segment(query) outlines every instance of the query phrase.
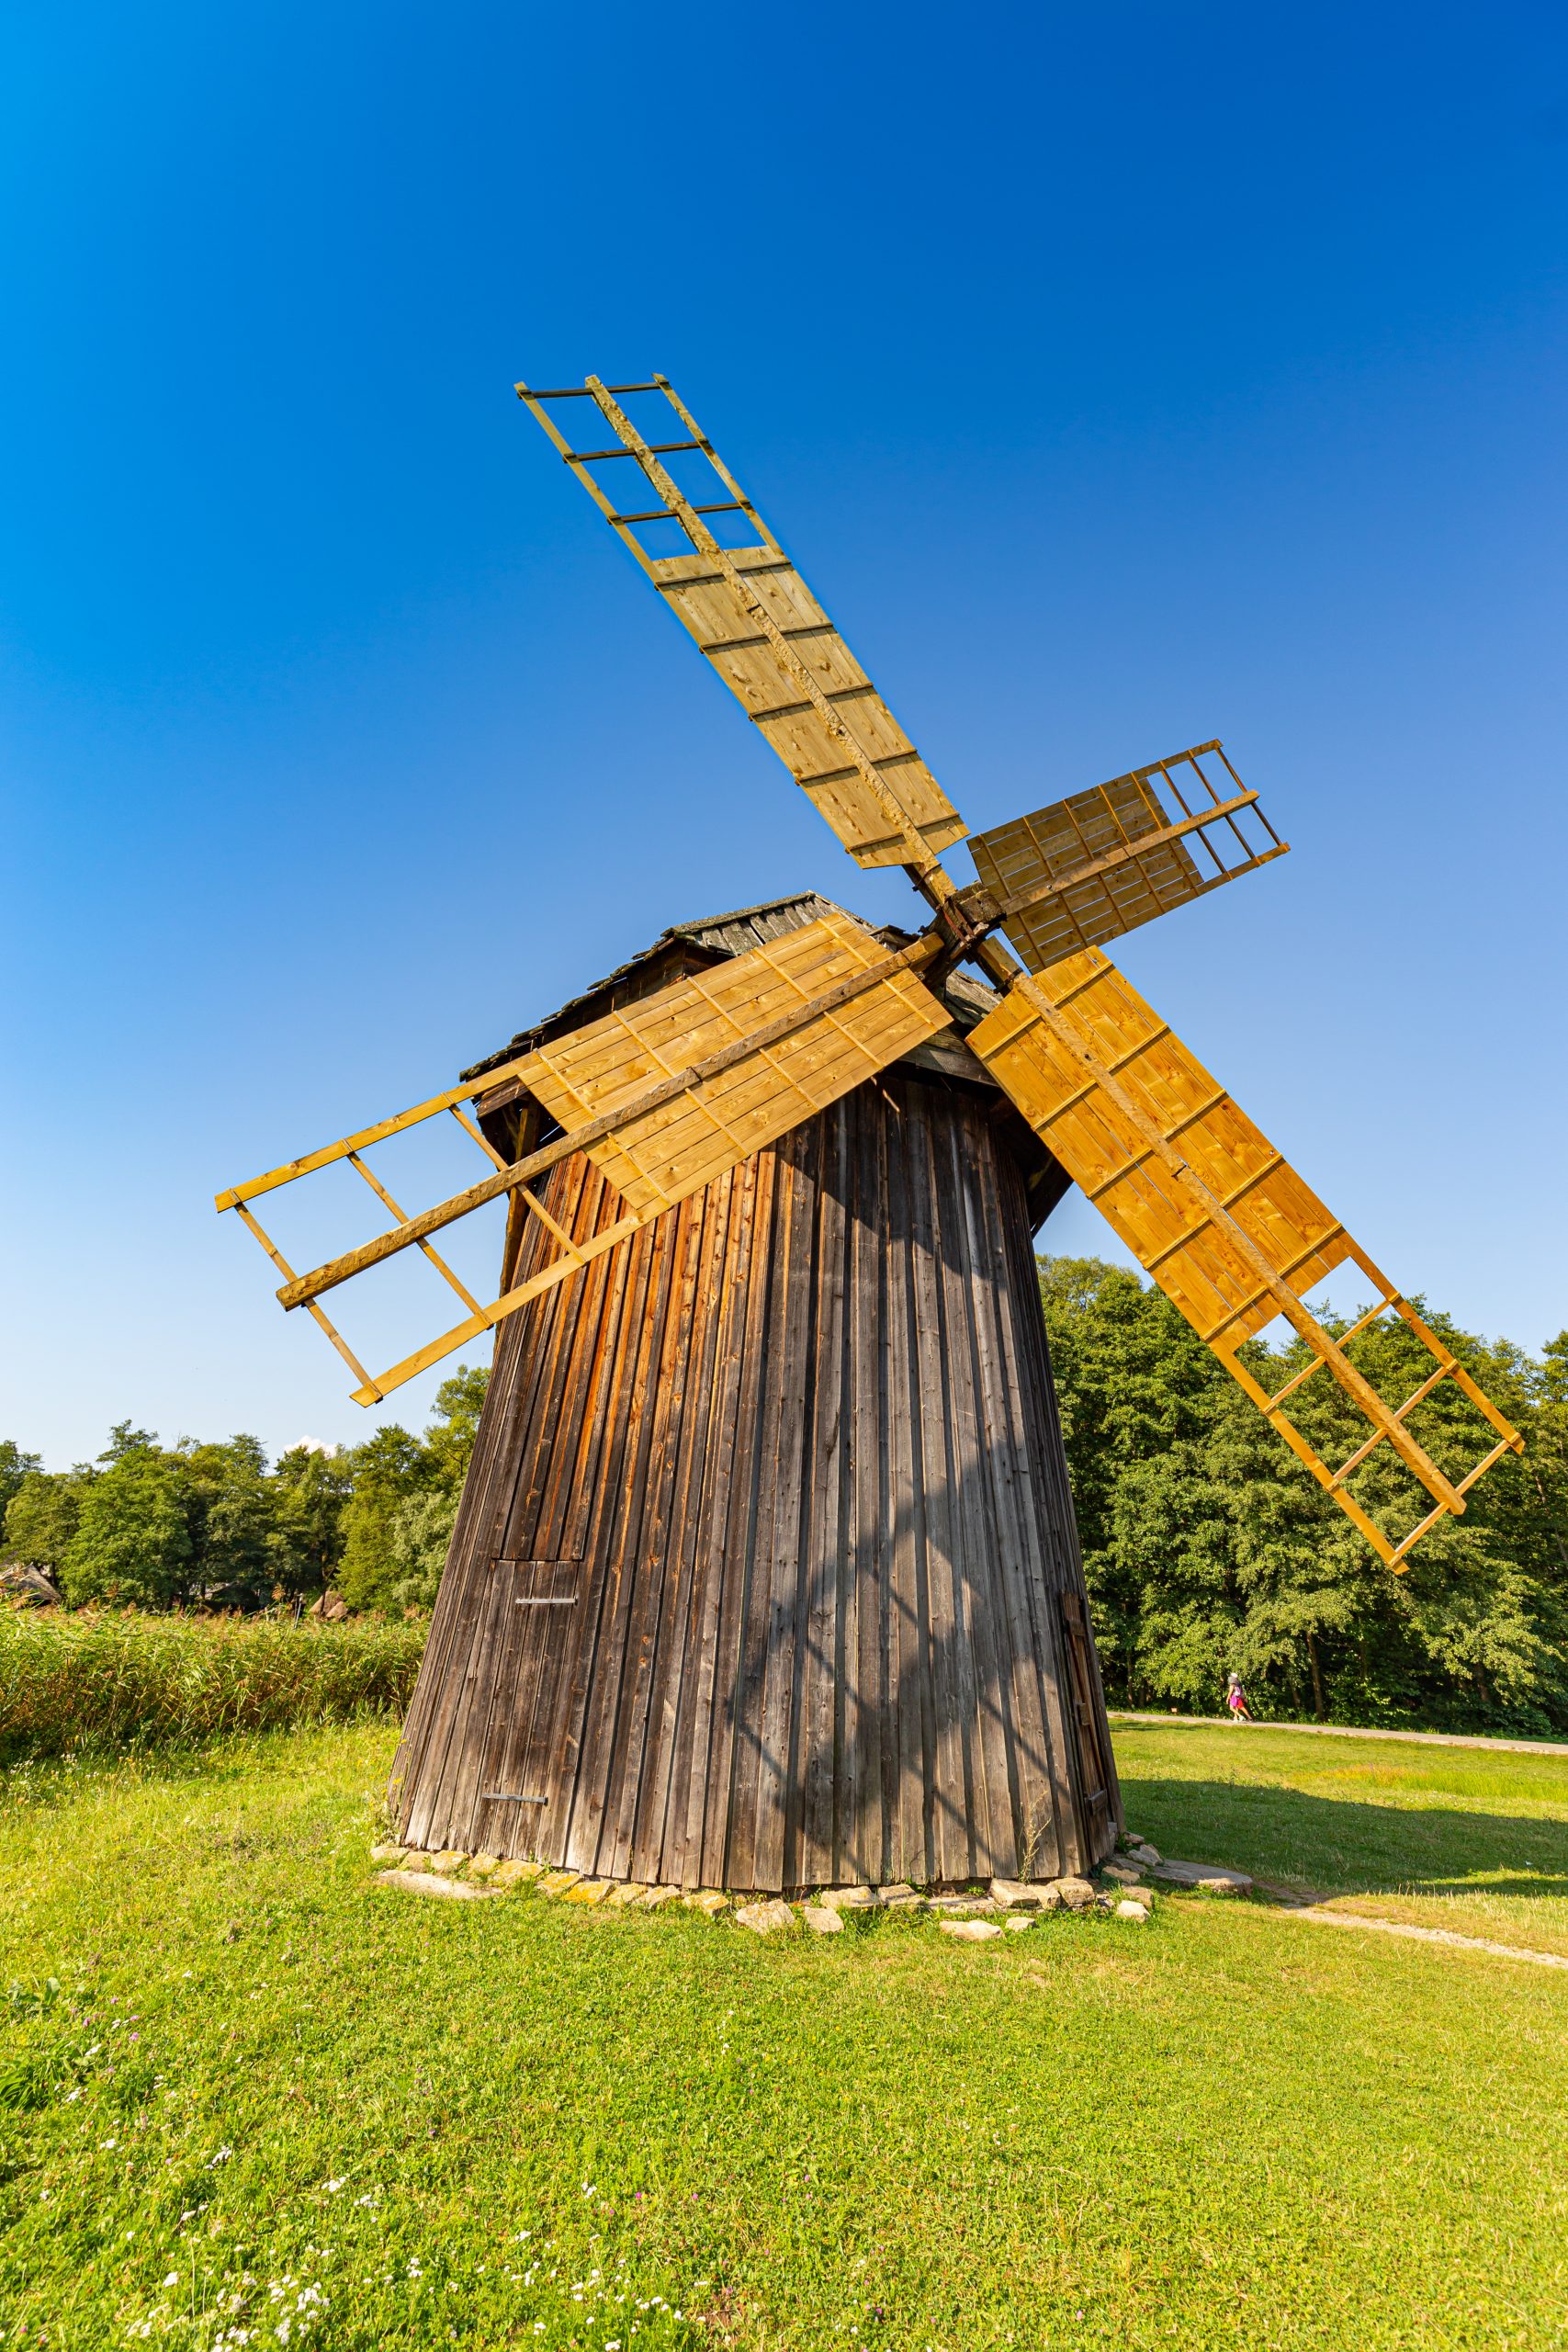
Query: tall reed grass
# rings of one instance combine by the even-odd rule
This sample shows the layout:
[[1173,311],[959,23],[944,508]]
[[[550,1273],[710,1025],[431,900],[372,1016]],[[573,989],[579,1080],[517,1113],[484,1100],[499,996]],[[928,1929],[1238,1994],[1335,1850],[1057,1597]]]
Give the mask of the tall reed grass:
[[196,1742],[220,1735],[346,1719],[364,1713],[401,1711],[412,1690],[427,1630],[426,1623],[363,1620],[325,1626],[258,1619],[197,1619],[113,1613],[28,1612],[0,1612],[0,1764],[84,1750]]

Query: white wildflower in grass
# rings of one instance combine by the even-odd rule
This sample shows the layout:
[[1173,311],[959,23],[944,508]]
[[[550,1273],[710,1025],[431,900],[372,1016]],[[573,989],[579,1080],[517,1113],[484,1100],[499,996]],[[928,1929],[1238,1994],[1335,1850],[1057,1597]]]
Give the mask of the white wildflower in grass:
[[171,2271],[164,2279],[163,2284],[165,2288],[179,2284],[179,2276],[177,2272]]
[[325,2185],[328,2193],[335,2194],[346,2185],[346,2177],[334,2179],[329,2179]]

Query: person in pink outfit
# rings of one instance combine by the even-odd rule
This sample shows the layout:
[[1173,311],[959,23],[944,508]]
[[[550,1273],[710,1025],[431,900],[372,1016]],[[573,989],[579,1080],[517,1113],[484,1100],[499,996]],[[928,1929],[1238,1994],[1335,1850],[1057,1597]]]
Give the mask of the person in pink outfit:
[[1234,1671],[1229,1674],[1225,1702],[1232,1721],[1237,1723],[1252,1721],[1244,1689],[1238,1675]]

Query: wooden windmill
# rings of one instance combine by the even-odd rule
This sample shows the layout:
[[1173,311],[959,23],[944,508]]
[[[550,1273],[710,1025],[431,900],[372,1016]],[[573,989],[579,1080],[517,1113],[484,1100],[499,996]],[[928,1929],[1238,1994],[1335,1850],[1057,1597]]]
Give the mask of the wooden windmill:
[[[1190,749],[970,840],[978,880],[961,888],[939,861],[967,829],[799,573],[665,379],[609,388],[593,377],[567,391],[517,390],[577,478],[860,866],[902,865],[931,915],[918,934],[873,930],[821,899],[789,899],[666,932],[651,949],[433,1099],[223,1194],[282,1272],[284,1306],[307,1307],[355,1371],[364,1405],[493,1328],[497,1360],[393,1784],[408,1842],[537,1856],[601,1875],[761,1889],[1083,1869],[1110,1850],[1120,1813],[1033,1267],[1032,1233],[1075,1181],[1391,1568],[1519,1436],[1358,1244],[1101,952],[1103,943],[1284,853],[1216,741]],[[415,1245],[462,1296],[465,1318],[383,1374],[367,1374],[320,1305],[332,1287]],[[296,1277],[255,1218],[259,1195],[346,1159],[395,1221],[379,1238]],[[1431,1374],[1398,1407],[1380,1396],[1306,1299],[1347,1264],[1430,1354]],[[444,1113],[456,1116],[493,1164],[485,1178],[434,1208],[406,1216],[363,1155]],[[499,1295],[483,1305],[437,1254],[431,1237],[487,1201],[510,1204]],[[1416,1405],[1450,1380],[1490,1427],[1475,1467],[1452,1480],[1410,1432]],[[1367,1426],[1348,1461],[1325,1464],[1285,1410],[1314,1374],[1337,1382]],[[1420,1502],[1404,1532],[1377,1525],[1353,1488],[1361,1463],[1386,1443]],[[1307,1367],[1269,1395],[1240,1350],[1281,1315],[1310,1351]],[[574,450],[550,412],[585,401],[611,444]],[[661,403],[650,441],[622,402]]]

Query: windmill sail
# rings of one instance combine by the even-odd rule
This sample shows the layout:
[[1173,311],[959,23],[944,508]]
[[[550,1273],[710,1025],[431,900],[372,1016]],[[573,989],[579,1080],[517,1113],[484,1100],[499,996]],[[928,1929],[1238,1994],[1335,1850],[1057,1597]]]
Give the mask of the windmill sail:
[[[592,378],[585,387],[618,439],[613,450],[573,451],[542,404],[581,394],[515,389],[711,663],[859,865],[922,863],[963,837],[966,828],[872,682],[759,514],[663,379],[617,391],[661,391],[688,438],[665,444],[646,441],[609,390]],[[660,457],[694,451],[731,498],[689,500]],[[630,457],[656,503],[650,507],[609,498],[593,469]],[[669,557],[651,554],[637,533],[660,523],[680,527],[692,551]],[[722,513],[741,514],[758,542],[726,548],[705,518]]]
[[[1133,1253],[1388,1565],[1397,1566],[1421,1534],[1446,1513],[1462,1512],[1464,1493],[1506,1450],[1522,1451],[1522,1439],[1294,1170],[1110,961],[1093,948],[1054,965],[1045,979],[1022,979],[966,1040]],[[1345,1262],[1353,1263],[1380,1294],[1367,1322],[1392,1306],[1432,1355],[1436,1370],[1400,1408],[1389,1408],[1305,1303],[1308,1293]],[[1269,1396],[1236,1351],[1282,1313],[1365,1418],[1372,1435],[1336,1469],[1325,1464],[1281,1408],[1297,1378]],[[1498,1432],[1498,1442],[1466,1476],[1452,1482],[1410,1434],[1406,1418],[1442,1379],[1451,1379]],[[1373,1522],[1345,1484],[1377,1444],[1386,1441],[1434,1500],[1434,1510],[1397,1544]]]
[[[1288,852],[1259,807],[1257,794],[1245,788],[1217,740],[1177,753],[972,838],[969,844],[981,882],[998,903],[1006,933],[1029,971],[1037,975],[1063,957],[1111,940]],[[1234,790],[1218,789],[1201,763],[1217,760]]]
[[[605,1017],[484,1076],[218,1195],[219,1210],[235,1209],[286,1279],[276,1295],[287,1307],[305,1306],[361,1380],[354,1401],[368,1406],[575,1274],[637,1230],[950,1025],[951,1013],[919,981],[917,969],[937,953],[934,941],[891,953],[854,919],[835,912]],[[380,1374],[369,1374],[319,1306],[322,1294],[409,1248],[419,1248],[470,1310],[464,1320]],[[342,1161],[353,1166],[396,1220],[389,1231],[303,1275],[295,1275],[249,1204],[259,1197]],[[449,1112],[496,1164],[494,1173],[430,1209],[407,1216],[363,1156],[368,1148]],[[430,1244],[430,1236],[504,1195],[549,1238],[546,1263],[487,1305],[479,1301]],[[564,1233],[529,1187],[532,1180],[581,1149],[615,1185],[626,1213],[581,1244]],[[460,1107],[505,1081],[515,1081],[568,1131],[550,1143],[508,1165]]]

